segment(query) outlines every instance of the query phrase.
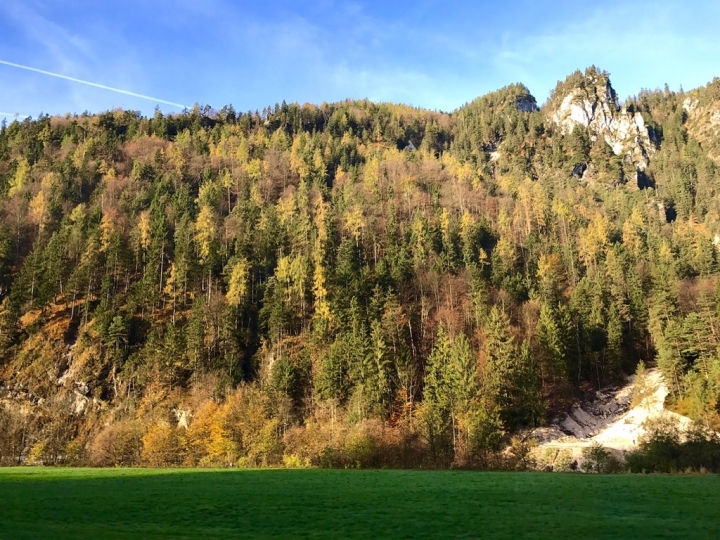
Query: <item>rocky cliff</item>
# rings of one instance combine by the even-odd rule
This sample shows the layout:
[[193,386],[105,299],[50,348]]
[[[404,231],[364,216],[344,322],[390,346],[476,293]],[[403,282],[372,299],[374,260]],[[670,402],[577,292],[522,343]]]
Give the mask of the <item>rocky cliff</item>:
[[686,126],[688,133],[699,142],[707,153],[716,163],[720,163],[720,78],[716,78],[713,82],[703,88],[689,92],[683,101],[683,108],[687,116]]
[[581,78],[575,77],[559,85],[549,104],[547,114],[550,121],[561,129],[562,134],[569,134],[578,126],[589,129],[591,141],[602,139],[612,148],[615,155],[622,156],[635,165],[638,170],[644,171],[649,164],[650,156],[655,150],[641,113],[632,114],[625,108],[619,107],[616,94],[606,74],[600,73],[593,69],[586,72]]

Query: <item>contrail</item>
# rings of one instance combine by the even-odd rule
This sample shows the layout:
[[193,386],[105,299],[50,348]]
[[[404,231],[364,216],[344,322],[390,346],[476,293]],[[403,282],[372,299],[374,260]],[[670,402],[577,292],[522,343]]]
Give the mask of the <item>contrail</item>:
[[185,105],[178,103],[165,100],[154,97],[133,92],[100,84],[64,75],[19,64],[0,59],[0,64],[9,66],[46,75],[106,90],[138,98],[183,108],[190,108]]
[[[14,113],[0,112],[0,117],[15,117],[16,115],[16,113]],[[28,115],[25,115],[17,113],[17,116],[21,118],[24,118]]]

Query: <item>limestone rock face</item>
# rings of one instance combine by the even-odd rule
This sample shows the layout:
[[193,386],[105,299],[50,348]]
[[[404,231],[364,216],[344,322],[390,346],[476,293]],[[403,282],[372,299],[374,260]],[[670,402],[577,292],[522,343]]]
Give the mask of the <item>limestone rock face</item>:
[[[704,89],[692,92],[683,102],[683,108],[687,116],[686,126],[688,133],[698,141],[711,159],[720,164],[720,99],[710,94]],[[720,80],[712,84],[720,87]]]
[[641,113],[632,114],[624,108],[620,109],[614,92],[607,78],[588,78],[582,88],[575,88],[565,95],[557,108],[550,117],[551,121],[560,128],[563,134],[569,134],[578,126],[589,129],[593,141],[601,137],[613,150],[616,155],[623,155],[636,166],[637,170],[644,171],[649,164],[650,156],[655,150]]
[[693,423],[691,419],[668,410],[664,406],[668,391],[664,378],[658,370],[649,370],[636,393],[636,378],[632,375],[625,386],[605,388],[597,392],[592,400],[576,403],[568,413],[552,420],[549,426],[533,430],[525,435],[538,441],[535,451],[540,469],[549,465],[554,470],[564,470],[565,466],[559,463],[564,454],[567,464],[574,461],[582,471],[586,457],[583,451],[598,443],[622,461],[626,452],[636,450],[640,440],[647,432],[646,428],[648,419],[663,418],[681,431],[687,431]]
[[614,121],[609,124],[608,131],[603,136],[616,155],[627,155],[640,171],[645,169],[649,164],[650,154],[656,150],[649,137],[648,131],[641,113],[631,114],[624,108],[615,115]]

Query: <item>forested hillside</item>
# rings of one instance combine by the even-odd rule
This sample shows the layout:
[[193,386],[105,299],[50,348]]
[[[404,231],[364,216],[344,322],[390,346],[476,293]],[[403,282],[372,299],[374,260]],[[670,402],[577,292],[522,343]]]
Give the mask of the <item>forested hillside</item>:
[[482,97],[449,114],[366,100],[317,105],[281,104],[253,114],[197,107],[184,114],[146,118],[131,110],[29,120],[1,126],[0,143],[0,461],[14,462],[172,465],[487,466],[512,432],[540,425],[584,395],[634,372],[639,362],[660,367],[671,388],[672,409],[720,429],[720,287],[718,257],[720,238],[720,79],[695,92],[645,91],[620,106],[605,73],[593,67],[569,76],[540,109],[526,87],[515,84]]

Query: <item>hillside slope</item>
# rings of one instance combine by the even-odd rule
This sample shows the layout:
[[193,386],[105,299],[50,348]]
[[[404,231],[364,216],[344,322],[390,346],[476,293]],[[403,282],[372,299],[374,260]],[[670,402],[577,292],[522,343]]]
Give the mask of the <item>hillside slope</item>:
[[[540,108],[526,87],[518,83],[481,97],[449,114],[365,100],[313,106],[282,103],[256,113],[198,106],[182,115],[144,117],[130,110],[40,119],[0,126],[0,462],[187,465],[274,465],[472,467],[506,466],[501,450],[513,433],[542,426],[601,388],[622,383],[640,362],[658,367],[668,384],[667,407],[716,429],[720,424],[720,270],[716,238],[720,238],[720,170],[713,159],[714,135],[683,108],[688,95],[666,91],[644,92],[619,106],[607,73],[594,67],[566,78]],[[716,106],[713,92],[700,89],[697,110]]]

